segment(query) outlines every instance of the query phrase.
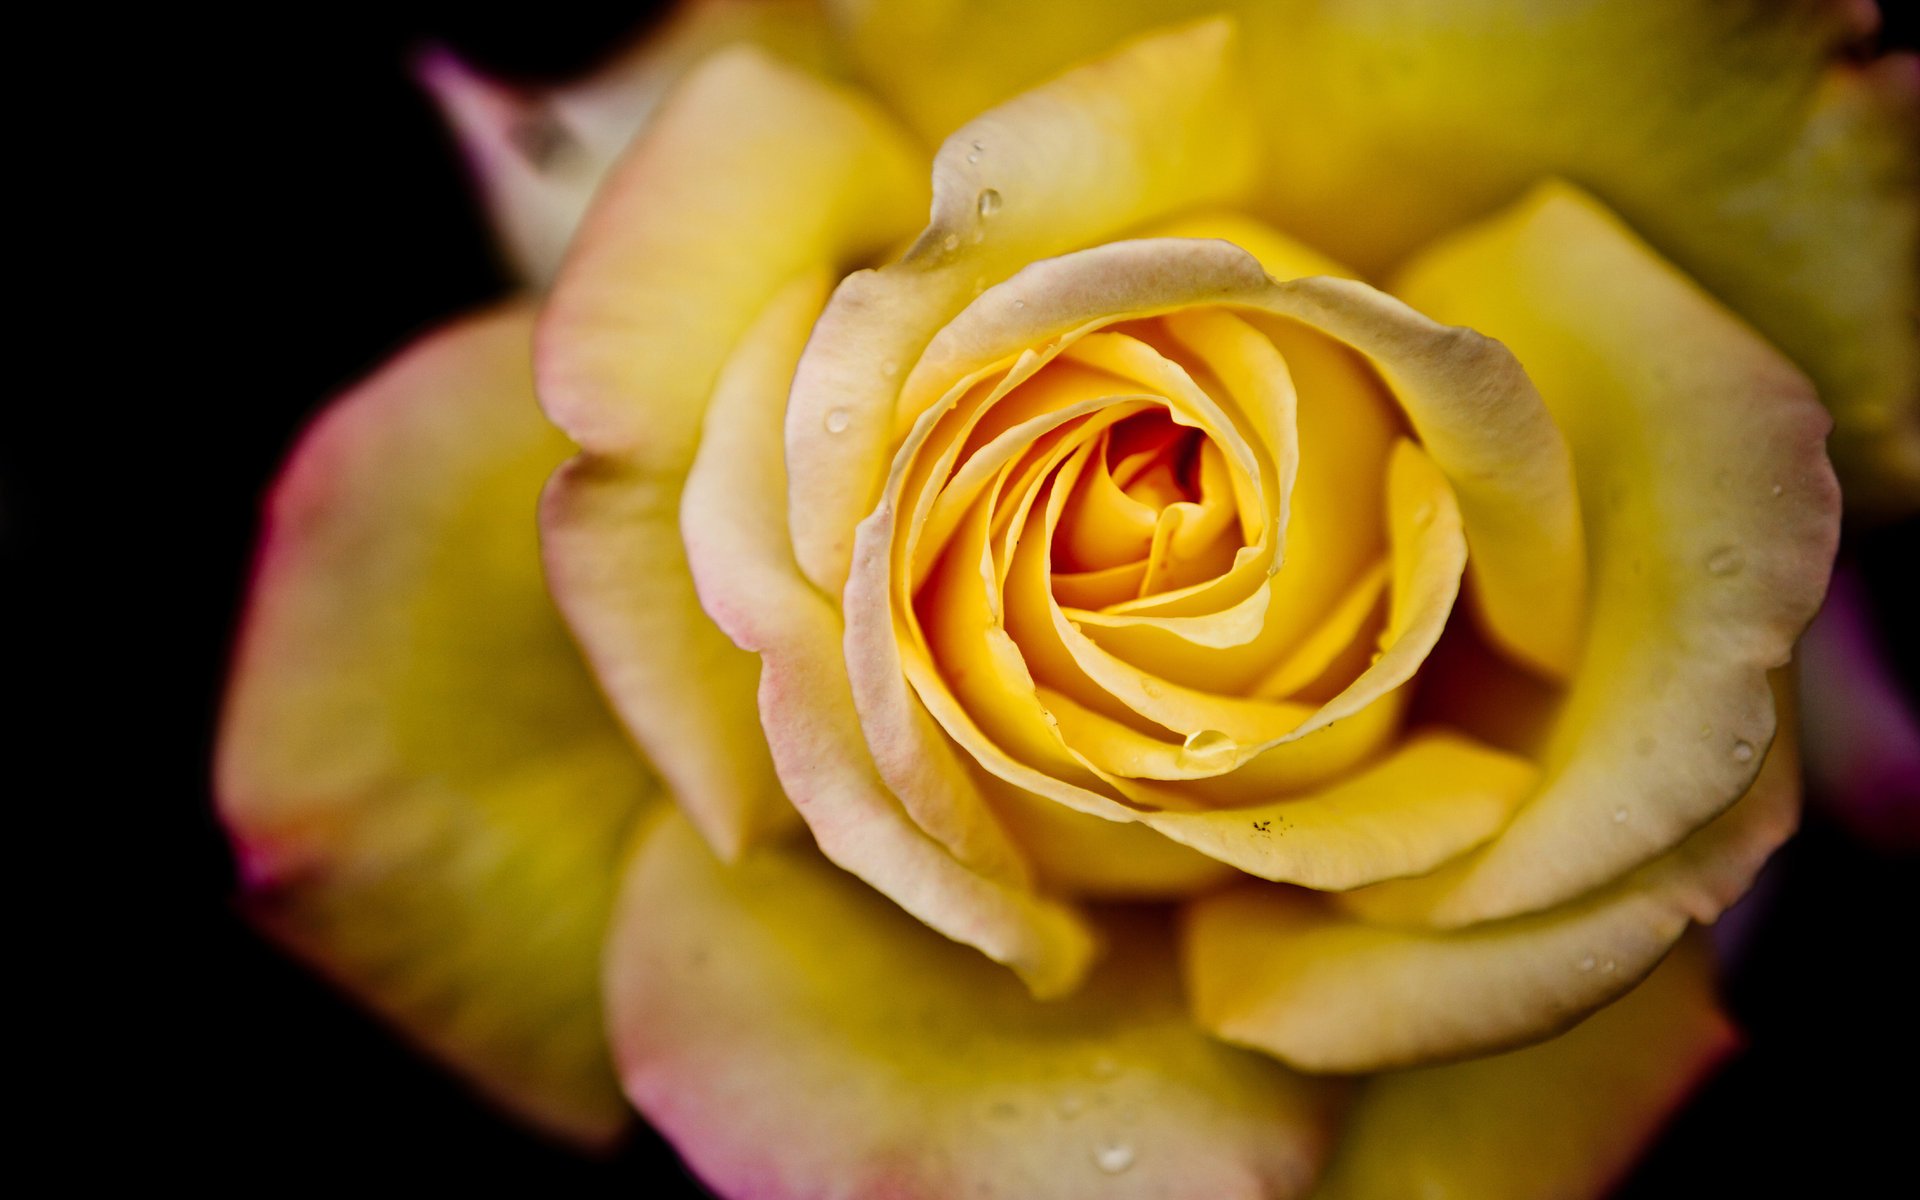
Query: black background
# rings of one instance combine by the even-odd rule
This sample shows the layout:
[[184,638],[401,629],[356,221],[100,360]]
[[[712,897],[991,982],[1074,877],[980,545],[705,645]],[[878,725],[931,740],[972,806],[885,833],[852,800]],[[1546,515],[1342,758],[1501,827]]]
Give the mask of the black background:
[[[352,1005],[253,935],[232,909],[232,863],[207,805],[211,728],[261,494],[301,422],[418,332],[507,290],[454,150],[406,68],[412,54],[433,40],[502,75],[531,82],[574,74],[655,18],[646,3],[613,18],[554,4],[482,17],[474,6],[384,6],[376,15],[329,9],[247,30],[167,29],[136,83],[145,101],[119,111],[156,149],[119,160],[112,136],[81,151],[104,159],[105,245],[141,244],[140,268],[109,271],[80,320],[110,329],[157,321],[163,331],[138,363],[110,361],[144,342],[108,338],[88,350],[127,375],[116,400],[134,415],[122,428],[193,449],[149,465],[111,527],[76,539],[59,530],[72,480],[98,436],[83,405],[67,408],[62,451],[8,446],[0,524],[14,551],[45,559],[24,603],[64,607],[61,580],[86,578],[126,613],[103,638],[105,662],[85,669],[83,722],[139,735],[93,739],[103,758],[137,758],[130,785],[61,788],[85,828],[62,834],[63,896],[99,892],[89,855],[101,840],[125,844],[138,864],[127,896],[57,951],[92,1000],[60,1085],[59,1125],[85,1133],[103,1162],[131,1156],[150,1177],[271,1191],[331,1179],[381,1186],[414,1180],[450,1194],[469,1184],[534,1187],[540,1194],[700,1195],[664,1144],[643,1128],[611,1159],[586,1161],[503,1120]],[[1915,1133],[1914,990],[1906,981],[1916,947],[1913,866],[1860,845],[1815,811],[1767,873],[1747,955],[1728,983],[1728,1002],[1751,1044],[1670,1128],[1620,1195],[1630,1197],[1766,1194],[1875,1195],[1903,1190]],[[1874,576],[1885,611],[1916,612],[1913,584],[1880,567]],[[1849,537],[1881,558],[1912,529]],[[94,819],[95,793],[114,790],[111,817]],[[1911,47],[1910,23],[1888,39]]]

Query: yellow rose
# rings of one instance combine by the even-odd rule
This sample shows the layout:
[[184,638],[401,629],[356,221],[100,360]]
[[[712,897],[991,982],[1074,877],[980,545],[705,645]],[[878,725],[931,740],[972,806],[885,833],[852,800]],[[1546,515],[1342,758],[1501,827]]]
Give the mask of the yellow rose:
[[[1749,40],[1683,97],[1628,88],[1604,129],[1563,101],[1582,82],[1712,41],[1726,16],[1592,3],[1533,24],[1510,5],[1316,7],[1276,2],[1165,26],[1213,5],[844,5],[829,31],[804,4],[695,4],[644,53],[581,89],[516,101],[441,59],[428,72],[482,164],[509,244],[545,295],[440,332],[335,407],[301,445],[276,491],[223,731],[219,790],[264,921],[502,1099],[546,1126],[592,1140],[618,1132],[629,1099],[723,1196],[1594,1195],[1730,1042],[1691,923],[1713,921],[1795,823],[1799,771],[1769,683],[1823,594],[1839,518],[1820,378],[1862,495],[1887,507],[1913,503],[1912,332],[1882,319],[1909,299],[1915,210],[1890,111],[1910,99],[1911,59],[1821,77],[1844,16],[1820,5],[1740,27]],[[1670,143],[1732,112],[1744,119],[1722,144]],[[1723,286],[1732,311],[1661,252]]]

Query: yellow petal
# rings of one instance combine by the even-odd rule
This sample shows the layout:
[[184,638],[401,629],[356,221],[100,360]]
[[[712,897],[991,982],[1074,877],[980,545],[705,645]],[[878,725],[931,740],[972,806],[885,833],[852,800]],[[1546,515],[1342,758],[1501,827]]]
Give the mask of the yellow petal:
[[1039,1004],[1004,973],[920,926],[804,848],[768,850],[729,870],[718,866],[687,828],[669,819],[656,829],[633,858],[608,953],[616,1056],[629,1095],[707,1184],[722,1194],[781,1200],[833,1196],[937,1200],[982,1195],[1078,1200],[1189,1196],[1220,1200],[1283,1200],[1305,1194],[1327,1149],[1338,1091],[1200,1035],[1182,1011],[1167,930],[1140,914],[1111,925],[1115,954],[1071,999]]
[[1513,209],[1436,247],[1410,266],[1395,288],[1424,310],[1496,335],[1524,361],[1574,454],[1594,583],[1585,656],[1549,734],[1543,788],[1497,841],[1428,884],[1426,922],[1451,926],[1536,909],[1574,897],[1665,851],[1744,792],[1777,725],[1765,673],[1783,663],[1822,596],[1837,537],[1838,494],[1821,442],[1830,422],[1793,366],[1639,242],[1591,199],[1566,186],[1547,186]]
[[1072,71],[977,118],[947,140],[934,161],[934,203],[928,227],[901,262],[848,277],[831,301],[797,374],[787,422],[791,493],[806,500],[791,507],[795,555],[808,579],[829,595],[839,592],[852,550],[851,530],[871,511],[887,471],[888,455],[920,413],[962,375],[932,361],[915,365],[937,330],[979,292],[1028,262],[1091,244],[1139,223],[1240,194],[1251,180],[1253,135],[1231,62],[1232,29],[1226,22],[1210,21],[1149,37]]
[[1871,34],[1876,10],[1869,4],[1751,0],[1712,4],[1537,3],[1532,0],[1448,2],[1264,0],[1242,6],[1254,89],[1272,156],[1265,206],[1283,228],[1370,273],[1383,273],[1422,244],[1510,203],[1543,176],[1565,176],[1594,191],[1707,290],[1722,298],[1809,372],[1839,422],[1833,448],[1855,498],[1910,510],[1920,503],[1920,346],[1911,321],[1920,296],[1920,154],[1920,60],[1902,54],[1861,66],[1847,54]]
[[728,45],[748,41],[797,64],[819,69],[828,57],[826,28],[811,0],[683,0],[662,26],[651,30],[629,51],[583,80],[543,92],[524,91],[491,81],[443,49],[426,54],[416,70],[459,139],[508,263],[524,282],[542,286],[553,278],[566,247],[599,182],[672,84],[699,60]]
[[725,356],[779,287],[808,268],[850,265],[904,237],[913,227],[923,195],[916,153],[880,112],[862,98],[784,66],[751,47],[733,47],[708,59],[677,86],[601,187],[577,234],[540,320],[537,367],[541,402],[553,420],[587,451],[631,456],[652,468],[680,475],[690,462],[705,403]]
[[221,813],[238,847],[249,910],[266,928],[503,1103],[553,1131],[601,1142],[622,1128],[625,1112],[606,1053],[599,1003],[600,950],[624,834],[654,787],[602,706],[544,592],[532,518],[541,482],[569,447],[540,417],[532,395],[530,310],[517,307],[454,325],[412,348],[329,410],[304,437],[275,487],[221,728],[216,779]]
[[1425,733],[1411,738],[1376,764],[1318,790],[1232,810],[1150,813],[1141,820],[1168,836],[1258,877],[1320,889],[1342,889],[1427,871],[1494,836],[1533,787],[1538,772],[1529,764],[1456,735]]
[[818,276],[790,281],[761,317],[716,390],[680,520],[704,605],[741,651],[761,656],[757,696],[760,721],[780,782],[825,854],[933,928],[1016,969],[1038,993],[1059,993],[1075,985],[1094,953],[1091,935],[1074,910],[1034,893],[1025,864],[965,782],[933,768],[907,776],[922,785],[904,804],[875,768],[877,753],[899,766],[899,756],[868,740],[853,701],[840,617],[797,573],[786,534],[784,473],[778,412],[822,285]]
[[1277,885],[1255,884],[1197,900],[1188,909],[1184,962],[1196,1016],[1204,1026],[1232,1042],[1258,1047],[1307,1070],[1348,1072],[1376,1071],[1507,1049],[1554,1035],[1620,995],[1648,973],[1693,922],[1711,922],[1745,891],[1769,854],[1792,832],[1798,817],[1800,767],[1790,736],[1780,738],[1747,796],[1674,850],[1605,888],[1562,907],[1451,931],[1368,923],[1323,896]]
[[833,269],[908,230],[916,218],[910,149],[871,106],[742,47],[714,56],[679,85],[601,191],[541,317],[538,333],[541,398],[548,411],[587,451],[556,476],[541,510],[545,552],[554,594],[620,716],[715,847],[725,855],[781,824],[787,809],[757,731],[754,658],[733,646],[700,609],[680,540],[681,483],[693,460],[705,406],[730,356],[778,289],[808,271]]
[[1538,1046],[1469,1062],[1382,1074],[1362,1084],[1315,1200],[1541,1200],[1597,1200],[1606,1195],[1694,1088],[1737,1046],[1738,1036],[1715,1002],[1711,953],[1703,938],[1685,939],[1646,981],[1578,1027]]

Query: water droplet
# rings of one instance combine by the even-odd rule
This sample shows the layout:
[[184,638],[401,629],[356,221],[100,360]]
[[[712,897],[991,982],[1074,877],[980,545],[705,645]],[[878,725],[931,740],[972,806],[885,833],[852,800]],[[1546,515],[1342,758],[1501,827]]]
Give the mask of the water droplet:
[[960,244],[960,237],[956,234],[948,234],[943,239],[942,244],[944,251],[951,252],[957,250]]
[[1774,497],[1780,497],[1784,490],[1783,485],[1776,483],[1770,486],[1770,494]]
[[1095,1163],[1100,1170],[1108,1174],[1119,1174],[1130,1168],[1134,1161],[1135,1154],[1130,1144],[1116,1142],[1099,1144],[1094,1147],[1093,1156]]
[[1022,299],[1015,299],[1012,306],[1016,309],[1024,309],[1026,306],[1026,302]]
[[1217,730],[1204,729],[1196,731],[1185,738],[1179,756],[1180,766],[1195,769],[1211,769],[1225,766],[1237,754],[1237,744],[1230,736]]
[[976,229],[971,235],[969,239],[970,243],[977,245],[983,242],[985,237],[985,233],[983,229]]
[[1602,964],[1601,969],[1603,973],[1612,973],[1616,971],[1617,967],[1617,963],[1613,959],[1608,959]]
[[1726,546],[1716,550],[1707,558],[1706,567],[1710,574],[1723,577],[1731,575],[1739,571],[1744,564],[1744,556],[1736,547]]
[[1589,972],[1595,969],[1597,962],[1596,958],[1592,955],[1587,955],[1581,959],[1578,965],[1578,969],[1583,972]]
[[1752,744],[1744,740],[1736,740],[1732,749],[1732,756],[1737,762],[1744,763],[1751,761],[1755,753],[1755,749]]
[[977,164],[980,160],[980,155],[977,153],[969,153],[966,157],[966,161],[971,164]]
[[978,193],[976,203],[977,212],[982,219],[990,218],[999,211],[1003,203],[1003,197],[996,189],[986,188]]
[[1060,1118],[1067,1120],[1071,1120],[1077,1117],[1084,1109],[1084,1101],[1078,1093],[1068,1092],[1060,1096],[1056,1105],[1056,1111]]
[[1628,820],[1629,814],[1628,809],[1621,807],[1615,809],[1612,815],[1612,821],[1616,824],[1623,824]]
[[851,419],[850,411],[843,407],[835,407],[826,414],[824,425],[828,432],[837,434],[845,431],[849,426]]
[[885,376],[889,378],[896,376],[899,372],[899,363],[889,360],[882,363],[882,371]]
[[1096,1078],[1109,1079],[1117,1075],[1120,1069],[1117,1060],[1107,1055],[1101,1055],[1094,1059],[1091,1065],[1091,1072]]
[[1142,690],[1148,697],[1158,697],[1161,693],[1161,688],[1157,681],[1149,677],[1143,677],[1141,681]]

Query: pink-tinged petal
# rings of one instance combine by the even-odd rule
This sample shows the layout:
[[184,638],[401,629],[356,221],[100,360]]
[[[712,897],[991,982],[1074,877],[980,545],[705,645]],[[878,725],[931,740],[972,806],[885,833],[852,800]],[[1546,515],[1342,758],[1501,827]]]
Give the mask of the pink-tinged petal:
[[1361,1072],[1420,1065],[1513,1048],[1557,1034],[1623,994],[1657,965],[1692,923],[1712,923],[1746,891],[1769,855],[1796,828],[1799,810],[1799,762],[1791,733],[1782,733],[1748,795],[1671,852],[1599,891],[1557,908],[1455,930],[1366,921],[1319,894],[1267,884],[1252,884],[1197,900],[1188,909],[1184,957],[1194,1012],[1203,1026],[1232,1042],[1259,1048],[1299,1067],[1316,1071]]
[[1702,939],[1686,939],[1638,988],[1576,1028],[1550,1041],[1518,1051],[1456,1064],[1383,1074],[1363,1083],[1326,1176],[1313,1200],[1593,1200],[1609,1193],[1669,1117],[1738,1045],[1738,1035],[1715,1002],[1712,958]]
[[219,804],[240,858],[248,911],[269,931],[500,1102],[548,1129],[592,1142],[610,1139],[627,1120],[605,1047],[598,985],[601,948],[625,834],[655,788],[603,707],[543,589],[533,515],[542,480],[570,447],[540,416],[531,390],[531,309],[516,307],[454,324],[414,346],[327,411],[303,437],[274,489],[221,729],[217,770]]
[[729,44],[750,43],[808,68],[822,64],[828,56],[824,24],[811,0],[683,0],[661,28],[650,30],[634,49],[580,82],[542,92],[514,88],[488,79],[445,49],[430,50],[420,61],[416,71],[460,141],[508,264],[528,284],[550,282],[596,187],[634,134],[642,127],[673,83],[699,60]]
[[1211,1200],[1284,1200],[1306,1193],[1327,1150],[1340,1088],[1294,1075],[1271,1061],[1220,1045],[1196,1031],[1182,1008],[1166,928],[1142,912],[1114,918],[1114,956],[1070,999],[1039,1003],[1005,973],[924,928],[804,847],[769,849],[732,868],[720,867],[683,823],[662,821],[632,859],[608,953],[616,1057],[629,1095],[711,1188],[736,1200],[950,1200],[961,1197]]
[[[1158,33],[1065,73],[975,119],[946,140],[934,161],[932,211],[926,229],[899,262],[848,277],[833,296],[796,377],[787,423],[790,492],[800,500],[789,513],[796,557],[807,578],[830,595],[841,591],[853,551],[853,530],[872,510],[887,473],[889,456],[919,413],[912,404],[914,364],[937,331],[975,296],[1030,262],[1079,248],[1183,210],[1236,199],[1252,182],[1254,139],[1235,66],[1233,25],[1214,19]],[[934,400],[952,379],[931,379]]]
[[1842,567],[1835,576],[1825,605],[1799,644],[1798,662],[1808,770],[1815,798],[1856,832],[1884,848],[1909,851],[1920,849],[1920,720],[1891,667],[1891,651],[1876,627],[1864,582],[1856,568]]
[[681,487],[695,455],[704,409],[729,356],[777,290],[805,271],[835,269],[912,229],[919,211],[912,149],[867,102],[778,64],[754,49],[735,48],[708,59],[677,87],[602,188],[540,319],[537,356],[542,403],[587,451],[557,474],[541,508],[545,555],[554,595],[616,711],[717,850],[730,855],[790,817],[757,727],[754,657],[735,647],[701,610],[680,539]]
[[1093,953],[1092,935],[1075,912],[1034,892],[1027,865],[980,797],[969,789],[901,799],[880,778],[853,705],[837,613],[799,577],[786,534],[786,492],[779,415],[785,388],[825,289],[822,277],[804,274],[784,287],[757,321],[718,383],[679,519],[702,603],[743,651],[760,653],[759,711],[780,781],[825,854],[937,930],[1015,968],[1037,992],[1058,993],[1078,982]]
[[1564,903],[1663,853],[1746,791],[1777,725],[1767,672],[1785,664],[1797,637],[1820,603],[1838,538],[1839,495],[1823,442],[1831,421],[1791,363],[1635,237],[1591,198],[1566,184],[1548,184],[1511,209],[1425,250],[1393,286],[1416,308],[1500,338],[1526,367],[1573,453],[1593,584],[1584,654],[1546,740],[1542,788],[1495,842],[1427,880],[1384,886],[1421,902],[1389,905],[1403,918],[1452,927]]

